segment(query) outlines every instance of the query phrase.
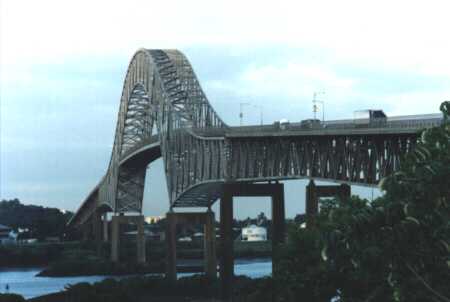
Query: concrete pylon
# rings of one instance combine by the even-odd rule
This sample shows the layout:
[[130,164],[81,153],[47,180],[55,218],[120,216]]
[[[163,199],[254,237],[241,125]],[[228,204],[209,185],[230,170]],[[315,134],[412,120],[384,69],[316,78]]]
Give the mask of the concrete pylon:
[[341,201],[345,201],[349,199],[350,199],[351,195],[351,186],[346,184],[341,184],[340,187],[340,192],[339,196],[341,200]]
[[280,245],[285,242],[285,209],[284,190],[284,186],[281,185],[274,193],[272,196],[272,254],[274,255],[272,258],[272,275],[275,276],[279,262],[277,256]]
[[174,282],[177,280],[176,261],[176,217],[174,212],[168,212],[166,215],[166,236],[167,248],[166,277],[170,282]]
[[204,228],[204,270],[209,279],[217,279],[217,263],[216,256],[215,233],[215,223],[214,214],[210,209],[206,212],[186,212],[182,213],[168,212],[166,216],[167,263],[166,272],[166,276],[169,281],[175,282],[177,278],[177,274],[176,263],[177,259],[176,244],[176,231],[178,225],[185,227],[189,224],[203,224]]
[[345,201],[349,199],[351,195],[351,188],[348,184],[334,185],[315,185],[314,181],[310,179],[310,181],[306,188],[306,221],[307,227],[313,227],[315,223],[315,218],[319,211],[319,198],[324,197],[339,197],[341,201]]
[[120,226],[120,219],[119,221],[120,216],[112,216],[111,225],[112,229],[111,238],[111,261],[115,262],[119,262],[119,256]]
[[89,240],[90,234],[90,229],[91,227],[89,222],[85,222],[81,227],[82,233],[82,241],[84,241],[85,242]]
[[102,221],[101,217],[102,215],[99,211],[95,211],[93,214],[92,225],[93,226],[94,240],[96,248],[96,252],[98,256],[101,254],[102,236]]
[[136,217],[137,233],[137,239],[136,237],[137,245],[137,262],[142,264],[146,262],[146,247],[145,242],[144,221],[144,216],[142,215]]
[[204,260],[205,272],[208,278],[212,280],[217,278],[216,242],[215,227],[215,219],[214,214],[209,208],[205,215],[204,234],[204,255],[205,259]]
[[[284,184],[278,183],[259,184],[243,183],[228,183],[223,185],[222,197],[220,201],[220,239],[221,249],[220,268],[221,296],[224,301],[231,301],[233,289],[234,265],[233,244],[233,231],[232,227],[233,221],[233,196],[245,197],[266,196],[272,197],[273,239],[273,249],[276,250],[285,239],[285,216],[284,193]],[[273,271],[275,271],[277,260],[273,261]]]
[[306,188],[306,200],[305,204],[306,212],[306,223],[307,227],[312,227],[314,224],[315,217],[318,213],[319,209],[318,196],[317,198],[316,186],[312,178]]
[[108,242],[109,233],[108,226],[108,222],[107,215],[106,212],[103,216],[103,240],[104,242]]
[[111,240],[111,261],[115,262],[119,262],[120,258],[119,252],[120,244],[120,224],[131,223],[136,224],[137,228],[136,249],[137,247],[137,263],[146,263],[145,243],[144,222],[144,216],[142,215],[130,216],[118,215],[113,215],[111,222],[112,229]]
[[221,293],[221,298],[226,301],[231,300],[233,288],[234,266],[233,239],[232,235],[233,231],[232,229],[233,217],[233,197],[232,192],[225,190],[220,201],[220,236],[221,252],[220,271]]

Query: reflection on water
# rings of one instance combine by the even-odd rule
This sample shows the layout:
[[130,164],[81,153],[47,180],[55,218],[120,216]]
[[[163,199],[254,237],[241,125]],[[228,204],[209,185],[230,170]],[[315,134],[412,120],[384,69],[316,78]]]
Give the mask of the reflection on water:
[[[5,293],[7,283],[10,289],[9,293],[16,293],[22,295],[26,298],[30,298],[46,294],[63,290],[66,284],[73,284],[81,282],[87,282],[92,283],[100,281],[106,278],[111,278],[111,276],[97,276],[63,277],[36,277],[35,275],[40,272],[43,268],[11,269],[0,269],[0,292]],[[249,260],[237,259],[235,262],[235,275],[245,275],[254,278],[270,275],[272,270],[271,259],[257,259]],[[193,275],[191,273],[180,273],[179,276]],[[116,279],[127,278],[125,277],[113,277]]]

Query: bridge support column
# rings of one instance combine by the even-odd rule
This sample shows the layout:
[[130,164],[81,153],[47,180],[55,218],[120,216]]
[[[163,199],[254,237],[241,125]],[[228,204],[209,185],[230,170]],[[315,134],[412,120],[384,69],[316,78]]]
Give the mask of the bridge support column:
[[176,217],[174,212],[168,212],[166,215],[166,231],[167,253],[167,258],[166,277],[170,282],[174,282],[177,280],[176,259]]
[[101,248],[102,238],[101,240],[102,234],[102,221],[101,217],[102,215],[99,211],[95,211],[93,214],[92,224],[93,226],[94,240],[96,248],[96,252],[99,256],[101,252]]
[[168,212],[166,215],[166,229],[167,251],[167,261],[166,276],[171,282],[175,282],[177,278],[177,272],[176,261],[177,257],[176,252],[176,233],[177,225],[180,225],[184,227],[189,224],[204,224],[204,272],[211,280],[217,278],[217,265],[216,258],[215,235],[215,223],[214,214],[210,209],[206,212],[197,213],[193,212],[183,213]]
[[345,201],[349,199],[351,196],[351,189],[350,185],[345,184],[341,184],[340,187],[340,197],[341,201]]
[[224,190],[223,195],[220,201],[220,234],[221,254],[220,265],[221,297],[226,301],[231,300],[233,288],[232,286],[234,274],[234,264],[232,227],[233,219],[233,196],[227,185],[224,185]]
[[318,214],[319,208],[318,198],[317,195],[315,182],[311,179],[310,181],[306,188],[306,196],[305,200],[306,202],[305,206],[306,210],[306,223],[307,227],[312,227],[314,224],[314,220],[316,215]]
[[220,214],[221,258],[220,264],[221,292],[222,299],[228,301],[232,298],[233,286],[234,266],[233,243],[234,242],[232,225],[233,221],[233,196],[249,197],[262,196],[268,196],[272,197],[273,239],[273,252],[275,252],[275,257],[273,257],[273,272],[276,272],[276,266],[277,262],[276,255],[276,251],[281,243],[285,241],[285,218],[284,195],[284,185],[279,183],[260,184],[238,183],[229,183],[223,185],[222,198],[220,202]]
[[319,197],[339,197],[343,201],[349,199],[351,195],[351,188],[348,184],[334,185],[326,185],[316,186],[313,180],[310,181],[306,188],[306,221],[307,227],[313,227],[315,223],[315,218],[318,213],[319,209]]
[[108,236],[109,238],[108,229],[108,221],[106,212],[103,216],[103,240],[104,242],[108,242]]
[[119,251],[120,231],[120,216],[114,216],[113,214],[111,222],[112,227],[111,240],[111,261],[116,262],[120,261],[119,260]]
[[137,228],[137,236],[136,240],[137,246],[137,263],[145,263],[146,260],[145,255],[145,244],[144,221],[144,216],[142,215],[135,216],[113,215],[111,222],[112,226],[111,243],[111,260],[114,262],[119,262],[120,231],[120,224],[125,223],[132,223],[136,224]]
[[284,189],[284,185],[282,184],[276,188],[272,196],[272,251],[273,255],[275,255],[272,259],[272,275],[274,276],[276,273],[278,265],[278,260],[277,253],[278,255],[279,246],[285,242],[285,212]]
[[90,224],[87,222],[86,222],[81,226],[82,234],[82,241],[86,241],[85,242],[89,240],[90,234]]
[[205,216],[204,235],[204,258],[205,272],[207,276],[210,280],[215,280],[217,277],[217,264],[216,251],[215,220],[215,216],[213,212],[209,209]]
[[146,262],[146,253],[144,225],[144,217],[145,216],[141,215],[135,218],[136,223],[137,227],[137,237],[136,239],[137,243],[137,262],[142,264]]

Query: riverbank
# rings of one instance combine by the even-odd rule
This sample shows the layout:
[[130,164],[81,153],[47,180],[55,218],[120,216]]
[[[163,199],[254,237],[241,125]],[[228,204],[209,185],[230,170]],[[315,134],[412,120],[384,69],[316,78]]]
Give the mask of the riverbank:
[[[159,276],[140,277],[136,277],[119,280],[107,279],[93,284],[85,283],[80,283],[69,286],[62,292],[29,299],[28,302],[63,302],[68,301],[72,302],[85,301],[131,302],[141,302],[148,301],[153,302],[195,301],[199,302],[214,301],[219,297],[219,281],[212,281],[201,275],[195,275],[193,276],[180,278],[174,284]],[[240,276],[235,278],[234,283],[233,301],[260,302],[271,301],[271,294],[267,295],[272,286],[272,282],[271,278],[262,278],[254,279]],[[266,295],[261,300],[261,289]]]
[[[7,268],[47,266],[54,263],[68,261],[74,261],[81,259],[96,261],[110,258],[110,243],[102,243],[99,248],[92,242],[74,242],[42,243],[12,245],[0,245],[0,267]],[[271,241],[256,242],[240,241],[234,242],[234,254],[236,258],[246,258],[250,259],[271,257],[272,253]],[[203,241],[197,242],[177,242],[177,257],[181,259],[203,259]],[[146,245],[146,258],[149,263],[158,263],[167,256],[166,247],[165,241],[148,241]],[[135,242],[124,242],[121,246],[121,258],[134,260],[136,258]],[[217,247],[217,256],[221,255],[220,244]]]
[[[94,250],[92,246],[85,243],[77,243],[64,246],[63,245],[57,256],[53,256],[51,262],[43,261],[40,266],[47,267],[38,276],[56,277],[107,275],[121,276],[128,275],[156,274],[165,272],[166,247],[164,242],[152,242],[147,249],[147,264],[138,264],[134,262],[135,256],[133,252],[136,246],[132,243],[124,244],[121,258],[129,260],[127,262],[116,263],[109,261],[109,245],[105,244],[101,246],[100,253]],[[179,272],[203,272],[203,251],[199,242],[180,242],[177,246],[177,257],[185,263],[177,268]],[[234,254],[236,259],[250,259],[267,258],[271,257],[271,241],[264,242],[235,242],[234,247]],[[32,250],[35,247],[21,247],[22,251],[27,248]],[[219,257],[221,252],[219,247],[217,253]]]
[[[32,268],[0,269],[0,292],[4,291],[6,284],[10,287],[9,293],[18,293],[28,299],[64,290],[67,285],[71,285],[79,283],[95,283],[107,279],[112,279],[119,280],[134,277],[129,275],[121,276],[101,276],[97,275],[91,276],[63,277],[37,277],[36,274],[43,270],[43,267]],[[234,269],[236,275],[243,275],[252,278],[260,278],[271,275],[272,267],[271,259],[263,258],[250,260],[248,259],[236,259]],[[186,273],[178,272],[178,278],[192,276],[194,273]],[[182,261],[180,265],[186,265]]]
[[[85,276],[104,275],[115,276],[132,275],[155,274],[161,274],[165,272],[165,262],[160,261],[156,263],[147,264],[127,263],[117,263],[102,259],[88,261],[84,260],[63,261],[55,262],[37,274],[37,276],[44,277],[56,277]],[[204,268],[200,261],[196,261],[196,263],[185,263],[187,264],[177,266],[177,271],[184,273],[196,273],[203,272]]]

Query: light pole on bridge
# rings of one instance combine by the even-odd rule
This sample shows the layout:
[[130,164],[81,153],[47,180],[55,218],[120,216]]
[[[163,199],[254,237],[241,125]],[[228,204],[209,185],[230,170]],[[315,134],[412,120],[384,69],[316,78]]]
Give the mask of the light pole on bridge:
[[323,91],[319,91],[321,92],[314,92],[313,94],[313,98],[312,103],[313,101],[313,107],[314,119],[316,119],[316,115],[318,108],[316,104],[316,103],[320,103],[322,108],[322,123],[324,123],[325,109],[324,105],[324,101],[316,99],[318,98],[316,97],[320,94],[324,95],[326,93]]
[[240,121],[240,126],[243,126],[243,108],[244,106],[248,106],[252,104],[251,103],[245,102],[241,102],[240,105],[240,115],[239,113]]

